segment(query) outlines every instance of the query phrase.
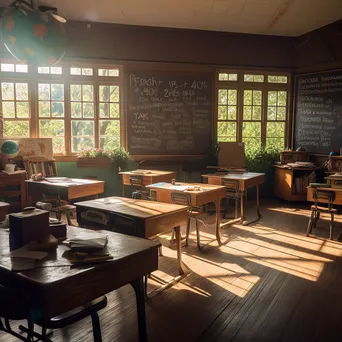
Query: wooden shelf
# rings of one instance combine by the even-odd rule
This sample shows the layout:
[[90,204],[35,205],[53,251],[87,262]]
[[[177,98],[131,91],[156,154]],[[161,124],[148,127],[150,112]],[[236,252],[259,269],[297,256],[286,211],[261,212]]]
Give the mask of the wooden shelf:
[[307,196],[306,187],[305,192],[301,193],[294,193],[294,180],[298,174],[298,176],[303,173],[309,173],[315,170],[316,174],[316,177],[318,180],[323,177],[319,173],[323,173],[323,169],[318,167],[300,168],[293,168],[280,165],[274,165],[275,169],[274,192],[275,196],[288,201],[306,201]]

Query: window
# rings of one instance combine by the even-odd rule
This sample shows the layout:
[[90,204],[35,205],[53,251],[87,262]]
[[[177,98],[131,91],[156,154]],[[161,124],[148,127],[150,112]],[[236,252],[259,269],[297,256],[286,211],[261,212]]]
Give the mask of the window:
[[99,88],[99,130],[100,148],[105,149],[112,149],[116,147],[120,146],[120,117],[119,94],[119,85],[100,85]]
[[113,77],[118,77],[119,75],[119,69],[98,69],[98,76]]
[[39,132],[39,137],[46,137],[53,138],[53,147],[54,153],[61,154],[65,153],[65,122],[64,117],[65,117],[64,94],[64,85],[62,84],[38,83],[38,100]]
[[236,142],[237,127],[236,123],[237,117],[237,89],[219,89],[218,94],[218,114],[217,135],[218,141],[223,142]]
[[30,112],[28,88],[28,82],[1,82],[1,106],[0,110],[3,114],[4,122],[3,130],[4,129],[3,134],[5,138],[16,137],[30,137]]
[[53,74],[58,75],[62,74],[62,67],[38,67],[38,73],[41,74]]
[[4,72],[10,72],[23,73],[27,73],[28,71],[28,66],[24,64],[15,64],[5,63],[1,63],[1,71]]
[[280,150],[284,149],[287,129],[288,107],[289,79],[289,75],[276,75],[264,73],[259,74],[245,73],[243,71],[235,72],[234,83],[231,83],[230,77],[233,73],[219,71],[217,79],[217,142],[237,141],[244,142],[247,150],[258,147],[275,148]]
[[71,75],[75,75],[92,76],[93,74],[93,69],[91,68],[85,68],[75,67],[71,67],[70,69],[70,73]]
[[225,73],[219,73],[219,81],[237,81],[238,79],[238,75],[235,73],[229,73],[231,74]]

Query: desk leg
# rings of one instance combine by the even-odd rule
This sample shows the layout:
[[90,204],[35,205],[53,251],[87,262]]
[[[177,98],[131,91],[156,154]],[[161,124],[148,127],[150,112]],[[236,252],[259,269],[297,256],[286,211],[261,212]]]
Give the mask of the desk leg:
[[256,193],[257,209],[257,213],[259,220],[262,216],[260,212],[260,207],[259,192],[259,185],[256,185]]
[[216,214],[216,238],[218,243],[220,244],[222,243],[221,240],[222,236],[221,235],[220,216],[220,209],[221,199],[217,199],[219,200],[215,200]]
[[240,220],[241,224],[245,225],[246,223],[246,219],[244,215],[244,198],[245,194],[246,193],[242,192],[240,198],[240,206],[241,216]]
[[140,342],[147,342],[146,316],[145,307],[145,296],[144,283],[143,278],[139,278],[139,279],[132,281],[131,284],[135,292],[136,297],[137,311],[138,319],[139,341]]
[[180,226],[178,226],[174,228],[174,230],[176,235],[177,253],[178,268],[179,272],[180,275],[184,275],[185,273],[182,260],[182,255],[181,236],[181,231]]
[[125,188],[124,190],[125,186],[123,182],[122,183],[122,197],[125,197]]

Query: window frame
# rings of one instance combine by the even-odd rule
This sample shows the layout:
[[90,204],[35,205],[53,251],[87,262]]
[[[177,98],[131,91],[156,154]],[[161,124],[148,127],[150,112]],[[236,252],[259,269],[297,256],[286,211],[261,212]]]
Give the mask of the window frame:
[[[70,85],[74,84],[79,85],[87,84],[93,85],[94,93],[94,117],[87,120],[94,120],[94,128],[95,148],[100,148],[99,127],[99,120],[101,119],[99,113],[99,95],[98,93],[100,85],[110,85],[119,86],[119,118],[115,119],[111,118],[105,118],[109,120],[118,120],[120,129],[120,146],[124,146],[125,140],[123,106],[123,66],[116,63],[106,63],[94,61],[80,61],[76,59],[67,59],[55,66],[62,67],[62,74],[49,74],[38,73],[38,67],[28,66],[28,73],[18,72],[2,71],[0,70],[0,74],[1,82],[5,82],[18,83],[22,82],[28,84],[29,117],[29,134],[29,138],[39,138],[39,120],[45,119],[39,116],[39,102],[38,87],[39,83],[56,84],[64,84],[64,117],[59,118],[64,121],[64,131],[65,153],[54,153],[54,157],[60,158],[69,157],[73,158],[77,156],[78,152],[72,152],[71,121],[79,118],[71,118],[71,102]],[[93,69],[93,75],[70,75],[70,67],[89,68]],[[98,69],[119,69],[119,76],[98,76]],[[23,63],[7,58],[0,58],[0,63],[11,64],[17,65]],[[2,120],[26,120],[24,119],[8,118]],[[0,101],[0,114],[2,110],[2,101]],[[13,137],[13,139],[20,139],[20,137]],[[2,132],[0,137],[3,137]]]
[[[236,142],[243,142],[243,122],[261,122],[261,146],[266,148],[267,136],[267,122],[285,122],[284,143],[284,147],[285,149],[289,142],[290,122],[290,112],[291,108],[290,104],[292,76],[291,72],[269,70],[233,69],[218,69],[215,74],[214,105],[214,130],[215,128],[214,135],[218,143],[218,122],[233,122],[230,120],[225,121],[218,119],[218,93],[219,89],[237,89],[237,116],[236,123],[237,125]],[[282,90],[287,92],[286,105],[286,113],[285,120],[268,120],[267,115],[268,101],[268,91],[282,91]],[[244,90],[258,90],[262,92],[261,116],[261,120],[243,120],[244,96]],[[264,75],[264,82],[248,82],[244,81],[244,74],[251,75]],[[219,80],[219,73],[234,74],[238,74],[238,81]],[[268,82],[268,76],[287,76],[287,83],[274,83]]]

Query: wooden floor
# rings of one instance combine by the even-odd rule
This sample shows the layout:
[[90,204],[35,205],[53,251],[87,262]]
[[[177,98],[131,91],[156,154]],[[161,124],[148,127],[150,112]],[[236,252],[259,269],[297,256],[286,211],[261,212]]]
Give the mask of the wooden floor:
[[[189,274],[183,281],[146,302],[149,342],[163,342],[254,341],[342,341],[342,243],[328,240],[328,220],[323,217],[313,237],[304,237],[309,215],[308,205],[297,206],[274,200],[263,203],[262,212],[263,218],[253,225],[244,227],[238,224],[230,226],[223,230],[226,241],[224,245],[218,246],[214,236],[214,216],[205,217],[206,227],[201,224],[203,252],[196,250],[195,234],[192,235],[191,246],[183,249],[184,261],[189,270]],[[110,303],[100,314],[104,341],[137,342],[137,323],[133,291],[128,285],[107,295]],[[92,341],[90,320],[85,320],[67,329],[54,333],[53,341]],[[176,274],[176,252],[170,249],[164,248],[164,257],[160,257],[160,269],[156,274],[166,279]],[[11,342],[17,339],[0,332],[0,342]],[[335,238],[339,235],[341,222],[337,219]],[[150,280],[149,291],[158,284]],[[256,213],[252,211],[246,213],[252,216]]]

